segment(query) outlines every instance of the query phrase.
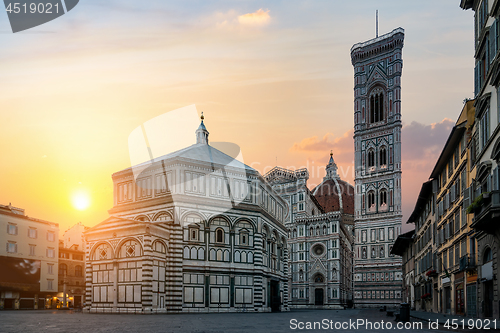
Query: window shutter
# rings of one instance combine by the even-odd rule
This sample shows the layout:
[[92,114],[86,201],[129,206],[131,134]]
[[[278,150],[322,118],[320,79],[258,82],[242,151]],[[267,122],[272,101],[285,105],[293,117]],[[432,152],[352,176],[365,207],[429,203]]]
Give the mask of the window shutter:
[[498,170],[499,170],[498,166],[494,169],[493,174],[493,179],[492,186],[492,190],[499,190],[498,175]]
[[479,79],[479,62],[477,62],[475,67],[474,70],[474,96],[478,96],[477,95],[479,91],[479,83],[478,85]]
[[497,22],[496,19],[490,27],[489,32],[489,52],[490,50],[489,58],[488,67],[490,63],[492,63],[494,58],[496,54],[496,39],[497,41],[496,34],[496,24]]
[[433,193],[437,193],[438,191],[438,180],[436,179],[435,178],[432,182],[432,187]]
[[470,187],[469,187],[465,189],[464,193],[464,197],[463,201],[464,203],[464,207],[465,209],[469,207],[470,203]]
[[495,42],[496,47],[496,51],[497,53],[500,45],[500,23],[497,18],[495,21],[496,32],[495,30],[496,44]]

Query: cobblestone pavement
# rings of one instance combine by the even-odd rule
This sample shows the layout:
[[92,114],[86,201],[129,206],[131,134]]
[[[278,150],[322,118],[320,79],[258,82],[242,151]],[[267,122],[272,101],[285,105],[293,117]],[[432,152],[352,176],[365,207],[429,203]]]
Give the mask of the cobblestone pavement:
[[[412,328],[398,330],[393,317],[387,317],[385,313],[374,310],[363,310],[352,309],[348,310],[309,310],[278,313],[238,313],[143,315],[93,314],[71,313],[73,312],[44,310],[38,311],[0,311],[0,332],[7,332],[150,332],[191,332],[195,333],[234,332],[288,332],[307,331],[307,322],[323,322],[324,328],[320,330],[318,323],[315,331],[326,331],[337,332],[348,331],[371,332],[417,332],[437,332],[437,329],[429,329],[427,322],[414,321],[408,324],[415,325],[422,325],[423,329]],[[371,322],[373,326],[369,327],[361,325],[353,329],[354,326],[347,327],[349,322],[354,323],[359,319]],[[383,321],[385,329],[376,329],[377,322],[381,326]],[[295,318],[296,322],[296,329],[291,329],[291,324]],[[393,329],[386,329],[389,322]],[[344,323],[344,329],[337,326]],[[300,329],[301,323],[305,329]]]

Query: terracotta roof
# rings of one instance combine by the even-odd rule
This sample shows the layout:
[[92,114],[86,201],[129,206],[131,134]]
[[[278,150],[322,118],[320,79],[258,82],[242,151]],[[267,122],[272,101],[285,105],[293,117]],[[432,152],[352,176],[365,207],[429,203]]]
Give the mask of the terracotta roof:
[[325,180],[312,191],[315,197],[326,213],[330,212],[343,210],[344,213],[350,214],[354,214],[354,187],[348,183],[338,178],[334,178]]

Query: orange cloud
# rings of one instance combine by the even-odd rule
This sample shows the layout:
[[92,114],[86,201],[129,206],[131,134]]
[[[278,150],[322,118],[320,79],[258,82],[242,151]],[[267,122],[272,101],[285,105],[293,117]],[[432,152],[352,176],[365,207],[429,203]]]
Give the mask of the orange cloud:
[[262,8],[253,13],[249,13],[242,15],[238,16],[238,21],[240,24],[247,25],[261,26],[266,25],[268,24],[271,18],[269,14],[270,9],[264,10]]

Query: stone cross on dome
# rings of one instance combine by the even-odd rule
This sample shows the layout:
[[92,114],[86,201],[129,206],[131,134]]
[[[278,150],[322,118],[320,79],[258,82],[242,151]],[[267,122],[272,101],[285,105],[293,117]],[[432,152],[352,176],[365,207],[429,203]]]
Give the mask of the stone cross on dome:
[[196,143],[199,144],[207,144],[208,146],[208,139],[209,133],[204,124],[204,116],[202,111],[201,116],[201,123],[195,133],[196,133]]
[[328,164],[326,166],[326,173],[325,180],[327,179],[340,178],[337,172],[338,168],[333,158],[333,151],[331,151],[330,155],[330,159]]

